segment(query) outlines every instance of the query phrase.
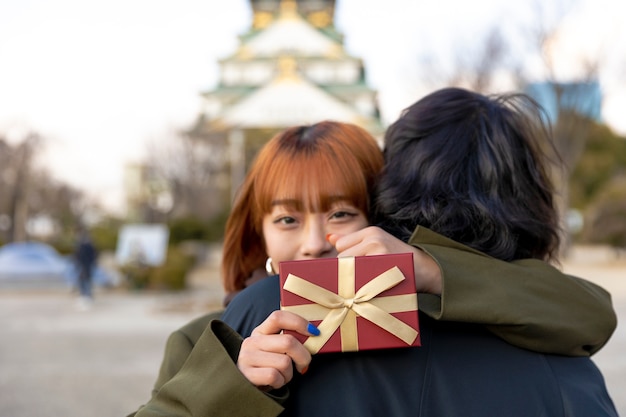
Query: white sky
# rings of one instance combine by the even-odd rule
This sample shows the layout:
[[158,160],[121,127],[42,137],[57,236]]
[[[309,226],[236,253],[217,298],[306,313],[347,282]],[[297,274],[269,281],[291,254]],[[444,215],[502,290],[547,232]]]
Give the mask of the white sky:
[[[40,162],[51,169],[54,176],[78,187],[99,198],[110,208],[121,207],[124,164],[143,159],[146,143],[167,137],[172,130],[188,127],[197,115],[200,107],[199,92],[215,87],[218,75],[217,60],[234,52],[238,44],[237,36],[250,27],[251,15],[248,0],[0,0],[0,131],[17,140],[28,130],[35,130],[46,139],[46,152]],[[421,0],[337,0],[336,25],[344,35],[347,52],[364,59],[368,83],[378,91],[384,121],[392,121],[402,109],[417,99],[420,91],[420,57],[426,52],[449,51],[460,43],[476,38],[495,19],[510,21],[513,28],[517,19],[530,18],[531,10],[527,2],[488,0],[440,0],[436,2]],[[607,51],[603,67],[622,70],[603,73],[601,82],[605,94],[604,117],[618,132],[626,133],[626,76],[626,14],[621,11],[620,0],[581,0],[586,4],[570,20],[558,48],[561,53],[574,56],[586,51]]]

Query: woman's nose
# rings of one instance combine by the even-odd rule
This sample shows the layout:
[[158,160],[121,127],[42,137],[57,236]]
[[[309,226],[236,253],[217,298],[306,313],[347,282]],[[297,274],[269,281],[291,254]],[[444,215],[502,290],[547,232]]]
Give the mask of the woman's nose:
[[323,225],[313,222],[307,229],[302,248],[303,255],[314,258],[319,258],[332,252],[334,248],[326,239],[327,232]]

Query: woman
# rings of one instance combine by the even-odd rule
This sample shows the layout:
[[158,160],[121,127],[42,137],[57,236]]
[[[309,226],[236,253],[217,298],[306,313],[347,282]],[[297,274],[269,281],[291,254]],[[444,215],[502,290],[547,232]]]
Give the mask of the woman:
[[223,249],[222,276],[228,300],[248,285],[278,270],[279,261],[336,256],[336,252],[324,239],[323,233],[320,240],[304,244],[313,246],[282,252],[280,248],[286,248],[285,243],[271,238],[279,231],[286,231],[284,238],[293,241],[293,235],[307,219],[315,222],[309,236],[315,239],[321,237],[312,232],[325,227],[326,233],[348,233],[361,229],[369,224],[370,197],[373,193],[376,179],[382,169],[384,161],[379,148],[374,139],[363,129],[355,125],[330,122],[323,122],[309,127],[301,126],[288,129],[270,140],[260,152],[243,183],[226,224]]
[[[366,241],[368,236],[378,236],[378,242],[391,237],[376,228],[368,228],[361,232],[351,233],[367,225],[368,207],[367,197],[372,190],[381,165],[377,163],[349,162],[355,158],[365,161],[377,158],[380,153],[369,135],[356,127],[339,123],[325,122],[313,126],[290,129],[272,139],[259,155],[243,186],[228,223],[225,253],[235,253],[230,264],[225,257],[225,265],[231,265],[234,273],[228,274],[229,268],[224,267],[228,290],[236,291],[246,286],[245,279],[263,265],[268,254],[273,258],[272,266],[283,260],[337,256],[337,251],[330,242],[353,248],[357,246],[346,244],[355,236],[365,237],[360,242]],[[239,350],[240,341],[220,322],[210,323],[206,316],[174,333],[168,342],[165,360],[151,400],[137,415],[150,415],[155,411],[199,415],[214,415],[219,402],[219,415],[239,415],[232,409],[255,403],[255,413],[266,407],[274,411],[280,409],[280,404],[266,401],[266,386],[282,385],[293,376],[288,373],[293,359],[299,372],[304,372],[311,358],[305,352],[295,353],[289,358],[283,353],[291,350],[291,346],[281,346],[280,335],[268,334],[268,339],[278,340],[279,360],[287,370],[282,382],[263,383],[265,370],[259,375],[252,375],[261,368],[252,366],[248,375],[244,369],[234,385],[226,384],[227,390],[221,391],[211,384],[213,375],[225,375],[232,372],[233,362],[242,359]],[[523,268],[501,263],[465,248],[437,248],[435,244],[428,250],[437,260],[437,253],[462,252],[462,259],[471,259],[474,267],[496,263],[499,271],[523,277]],[[407,248],[417,253],[416,280],[424,291],[424,283],[441,282],[441,273],[429,256],[411,246]],[[292,324],[281,323],[282,328],[294,328],[303,332],[315,332],[304,322],[296,318]],[[341,145],[331,151],[329,145],[319,145],[329,141],[341,142],[352,136],[358,137],[353,147]],[[451,261],[438,259],[445,275],[453,269]],[[255,303],[248,303],[245,309],[249,317],[263,313],[255,310]],[[207,352],[217,355],[230,354],[231,361],[216,361]],[[251,390],[244,376],[263,390]],[[264,280],[249,289],[267,284],[272,280]],[[552,276],[556,273],[546,265],[547,275]],[[534,272],[546,274],[537,265]],[[277,239],[270,238],[272,230],[276,233]],[[293,250],[281,252],[287,245]]]

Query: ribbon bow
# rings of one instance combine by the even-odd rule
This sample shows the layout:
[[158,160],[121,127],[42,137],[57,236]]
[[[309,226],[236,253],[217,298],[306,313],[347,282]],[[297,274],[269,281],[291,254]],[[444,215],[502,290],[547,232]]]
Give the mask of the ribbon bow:
[[323,320],[318,326],[321,336],[309,337],[303,345],[313,354],[317,353],[339,327],[341,334],[342,351],[358,351],[358,343],[356,317],[361,316],[396,336],[410,346],[417,337],[419,332],[389,313],[396,312],[417,310],[417,294],[410,294],[375,298],[379,294],[403,281],[405,278],[397,265],[377,276],[355,292],[355,257],[338,258],[338,295],[332,292],[292,274],[288,275],[283,288],[315,303],[311,305],[283,306],[284,310],[291,311],[310,320]]

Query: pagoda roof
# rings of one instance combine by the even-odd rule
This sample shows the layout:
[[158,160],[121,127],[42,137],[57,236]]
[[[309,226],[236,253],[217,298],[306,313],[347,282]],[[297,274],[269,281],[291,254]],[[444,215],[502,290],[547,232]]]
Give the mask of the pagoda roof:
[[334,120],[358,124],[366,128],[371,127],[376,127],[377,121],[370,120],[357,112],[353,108],[295,73],[289,74],[282,74],[265,86],[258,89],[242,99],[211,122],[218,126],[234,126],[242,128],[269,128],[276,127],[281,128],[294,125],[315,123],[324,120]]
[[310,56],[337,56],[343,54],[343,47],[341,41],[327,33],[316,28],[296,12],[290,13],[281,13],[279,18],[275,20],[262,30],[251,33],[244,41],[240,48],[239,54],[248,57],[276,56],[284,54]]

